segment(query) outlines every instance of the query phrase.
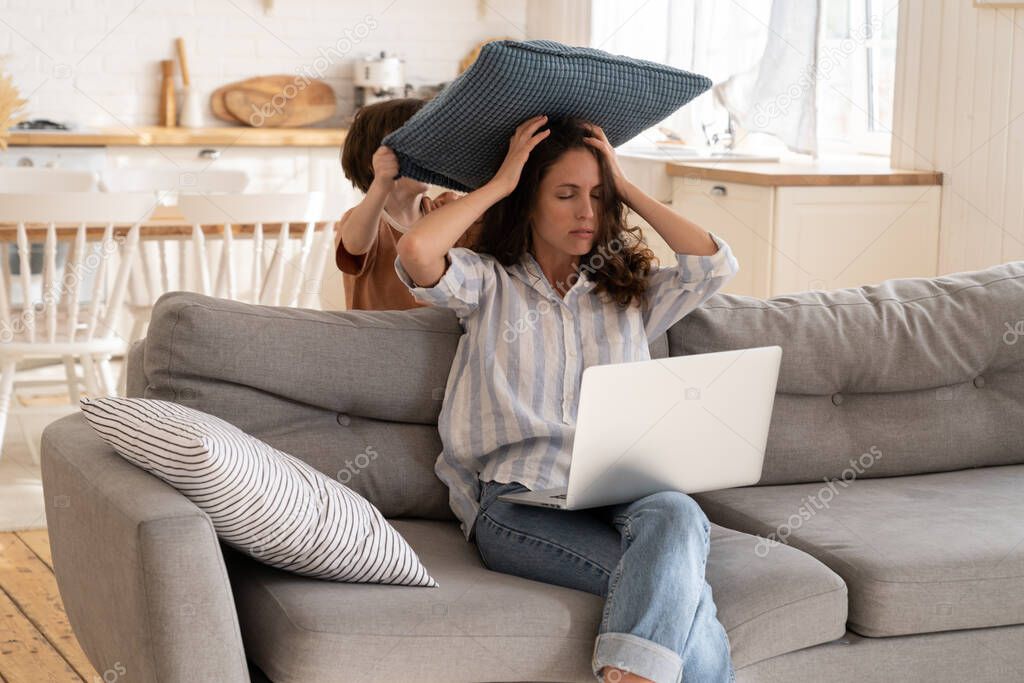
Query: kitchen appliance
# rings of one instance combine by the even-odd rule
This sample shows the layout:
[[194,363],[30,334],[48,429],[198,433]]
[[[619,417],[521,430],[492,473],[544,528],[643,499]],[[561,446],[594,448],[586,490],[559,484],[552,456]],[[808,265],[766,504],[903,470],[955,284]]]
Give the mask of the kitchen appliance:
[[53,130],[68,131],[72,128],[67,124],[61,122],[57,122],[47,119],[32,119],[19,122],[12,128],[15,130]]
[[388,55],[382,51],[378,57],[366,57],[354,63],[355,106],[357,109],[370,104],[395,98],[407,96],[410,88],[405,82],[404,67],[403,62],[397,57]]

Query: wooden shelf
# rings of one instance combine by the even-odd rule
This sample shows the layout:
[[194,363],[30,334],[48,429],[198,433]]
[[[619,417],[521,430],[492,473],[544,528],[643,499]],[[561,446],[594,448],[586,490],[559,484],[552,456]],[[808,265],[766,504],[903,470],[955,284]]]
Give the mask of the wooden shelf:
[[231,126],[193,129],[178,127],[141,126],[133,128],[99,129],[92,131],[69,132],[57,131],[11,131],[9,146],[215,146],[296,147],[341,147],[348,130],[333,128],[258,128]]
[[667,175],[674,177],[687,177],[762,186],[890,186],[942,185],[942,172],[893,169],[883,164],[874,164],[865,162],[823,161],[812,163],[778,162],[706,162],[667,163]]

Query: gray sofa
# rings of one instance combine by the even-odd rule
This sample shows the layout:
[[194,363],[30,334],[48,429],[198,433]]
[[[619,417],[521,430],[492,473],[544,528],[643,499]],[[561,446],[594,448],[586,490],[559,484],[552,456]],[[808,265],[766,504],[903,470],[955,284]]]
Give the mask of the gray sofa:
[[[460,328],[449,311],[326,312],[254,306],[174,292],[158,301],[147,339],[129,352],[129,394],[176,401],[220,416],[348,484],[377,505],[416,550],[441,587],[434,589],[329,583],[275,571],[219,544],[208,518],[175,490],[115,455],[76,414],[53,423],[43,432],[42,465],[54,566],[70,624],[98,672],[122,664],[131,680],[168,682],[271,680],[277,683],[325,681],[585,681],[602,603],[592,595],[488,571],[461,536],[432,467],[440,446],[435,424]],[[1024,261],[940,278],[896,280],[870,287],[758,299],[718,294],[651,345],[654,357],[777,344],[785,351],[760,485],[697,496],[714,525],[707,573],[731,646],[739,681],[1004,681],[1024,678],[1024,321]]]

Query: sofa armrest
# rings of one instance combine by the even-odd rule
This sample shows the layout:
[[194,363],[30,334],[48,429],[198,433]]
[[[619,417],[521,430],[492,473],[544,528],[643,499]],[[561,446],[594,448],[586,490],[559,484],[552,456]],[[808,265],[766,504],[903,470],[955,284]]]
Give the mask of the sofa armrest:
[[69,621],[86,655],[99,672],[123,669],[132,680],[170,682],[213,681],[248,682],[249,676],[233,598],[219,543],[208,516],[169,485],[122,459],[94,433],[81,414],[73,414],[50,424],[42,434],[42,471],[48,529],[56,577]]

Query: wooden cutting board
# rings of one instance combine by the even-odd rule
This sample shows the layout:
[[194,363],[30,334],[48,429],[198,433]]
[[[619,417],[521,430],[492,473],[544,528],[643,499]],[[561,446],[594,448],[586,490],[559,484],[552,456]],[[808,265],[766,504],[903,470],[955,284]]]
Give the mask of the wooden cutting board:
[[221,120],[258,127],[300,127],[323,121],[334,114],[336,107],[335,93],[328,84],[317,80],[306,80],[290,75],[256,77],[221,87],[211,95],[210,106],[215,116]]
[[217,89],[211,94],[210,101],[211,110],[215,117],[219,119],[230,123],[237,124],[241,122],[232,115],[227,109],[224,102],[224,95],[227,90],[241,84],[239,83],[233,83]]

